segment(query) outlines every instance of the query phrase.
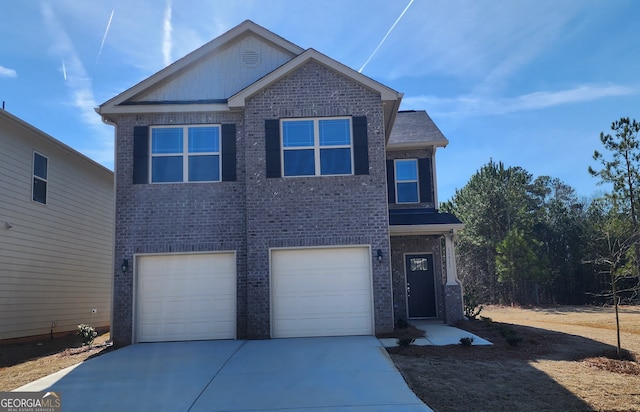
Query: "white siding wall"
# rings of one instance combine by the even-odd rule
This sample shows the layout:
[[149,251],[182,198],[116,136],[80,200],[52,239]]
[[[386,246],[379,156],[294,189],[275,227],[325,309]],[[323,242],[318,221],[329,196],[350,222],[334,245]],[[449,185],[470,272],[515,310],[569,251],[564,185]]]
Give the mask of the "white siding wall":
[[[29,336],[49,333],[54,323],[54,333],[75,330],[78,323],[88,323],[97,327],[109,326],[111,303],[113,230],[113,174],[28,128],[9,120],[3,114],[0,118],[0,339]],[[34,150],[48,157],[47,205],[31,201],[32,179],[32,159]],[[6,228],[6,222],[12,224],[11,228]]]

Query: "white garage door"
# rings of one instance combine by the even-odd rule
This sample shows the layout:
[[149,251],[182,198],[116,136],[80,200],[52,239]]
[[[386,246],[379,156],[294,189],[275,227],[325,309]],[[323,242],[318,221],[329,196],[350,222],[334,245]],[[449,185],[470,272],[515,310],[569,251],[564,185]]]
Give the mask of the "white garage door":
[[370,256],[369,248],[355,247],[323,248],[288,250],[273,250],[271,263],[272,309],[272,334],[273,338],[354,335],[373,335]]
[[232,252],[218,254],[189,254],[142,256],[137,258],[137,306],[136,318],[137,342],[143,342],[198,340],[217,339],[233,339],[236,335],[236,277],[235,256]]

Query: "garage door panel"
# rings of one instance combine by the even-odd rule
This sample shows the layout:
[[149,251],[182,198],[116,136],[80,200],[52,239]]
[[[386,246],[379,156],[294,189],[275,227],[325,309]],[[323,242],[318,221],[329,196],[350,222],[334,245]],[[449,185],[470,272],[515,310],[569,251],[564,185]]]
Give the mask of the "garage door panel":
[[137,295],[137,340],[141,342],[213,339],[235,339],[236,325],[235,315],[236,307],[236,290],[235,257],[233,253],[223,254],[172,255],[145,256],[139,257],[137,263],[138,272]]
[[273,337],[279,337],[362,335],[373,334],[370,257],[369,247],[346,247],[344,248],[322,248],[272,251],[272,307]]

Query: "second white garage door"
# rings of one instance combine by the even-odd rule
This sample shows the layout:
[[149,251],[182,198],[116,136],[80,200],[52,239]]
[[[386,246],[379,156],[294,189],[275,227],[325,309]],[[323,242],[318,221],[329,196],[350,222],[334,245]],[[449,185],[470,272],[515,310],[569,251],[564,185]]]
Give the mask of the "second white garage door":
[[273,250],[271,254],[272,324],[272,334],[273,338],[354,335],[373,335],[373,330],[371,269],[370,265],[371,259],[369,247],[337,247],[326,248]]
[[220,339],[234,339],[236,335],[236,276],[235,253],[218,253],[216,254],[182,254],[141,256],[137,258],[137,289],[136,336],[138,342],[174,341]]

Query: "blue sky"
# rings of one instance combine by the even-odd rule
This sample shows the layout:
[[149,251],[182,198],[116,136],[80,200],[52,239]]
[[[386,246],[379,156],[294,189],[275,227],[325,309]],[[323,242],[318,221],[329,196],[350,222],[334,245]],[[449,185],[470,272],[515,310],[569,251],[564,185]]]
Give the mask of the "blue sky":
[[437,161],[440,201],[447,200],[468,181],[471,175],[491,159],[524,168],[533,174],[557,177],[575,188],[580,196],[591,196],[602,190],[587,172],[593,150],[600,148],[599,132],[609,130],[611,122],[623,116],[640,119],[640,2],[632,0],[533,0],[504,1],[474,0],[415,0],[372,57],[382,39],[410,1],[370,0],[328,0],[317,2],[279,0],[227,1],[199,0],[88,0],[22,1],[0,0],[0,39],[0,97],[8,111],[108,167],[113,168],[113,127],[104,124],[92,109],[248,18],[303,48],[313,48],[358,71],[370,58],[362,73],[405,94],[401,109],[426,109],[451,143],[438,151]]

